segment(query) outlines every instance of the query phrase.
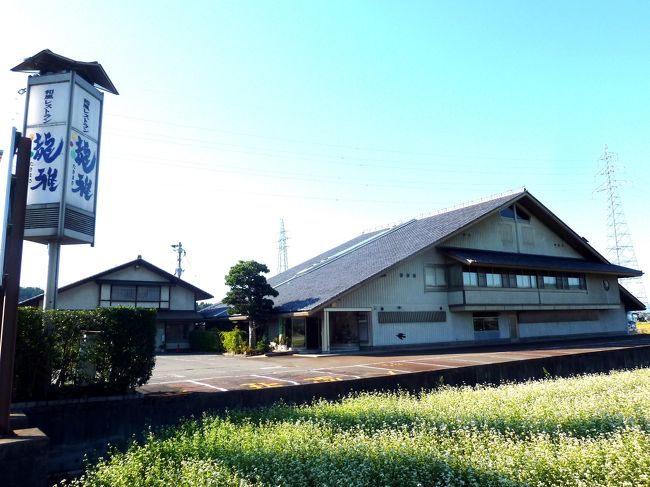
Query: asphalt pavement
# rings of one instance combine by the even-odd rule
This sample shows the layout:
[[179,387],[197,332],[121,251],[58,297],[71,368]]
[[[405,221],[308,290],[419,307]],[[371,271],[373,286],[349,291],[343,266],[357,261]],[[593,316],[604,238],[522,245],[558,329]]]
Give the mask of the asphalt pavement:
[[521,361],[538,358],[650,345],[650,335],[634,335],[623,337],[599,338],[519,344],[495,345],[475,348],[416,351],[319,355],[294,354],[290,355],[244,357],[221,354],[205,354],[171,353],[158,355],[152,377],[148,383],[138,389],[141,393],[148,394],[184,393],[197,391],[214,392],[247,389],[258,389],[293,386],[313,383],[343,381],[376,376],[404,374],[503,362]]

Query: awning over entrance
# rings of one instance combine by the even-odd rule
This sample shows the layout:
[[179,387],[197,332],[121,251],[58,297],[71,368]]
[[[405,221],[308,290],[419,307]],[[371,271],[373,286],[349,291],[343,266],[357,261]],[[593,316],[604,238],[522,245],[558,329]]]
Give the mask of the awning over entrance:
[[501,252],[472,249],[448,248],[437,248],[440,252],[462,263],[480,266],[488,266],[570,272],[605,274],[613,275],[617,277],[637,277],[643,275],[641,271],[608,263],[589,261],[580,259],[529,254]]

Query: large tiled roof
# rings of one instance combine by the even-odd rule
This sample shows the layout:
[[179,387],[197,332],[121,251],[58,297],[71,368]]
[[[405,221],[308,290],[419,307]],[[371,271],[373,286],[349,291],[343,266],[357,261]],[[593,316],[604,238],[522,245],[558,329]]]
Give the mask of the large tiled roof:
[[278,312],[309,311],[325,304],[362,283],[415,254],[428,248],[453,234],[468,225],[528,194],[526,191],[521,191],[417,220],[413,220],[389,229],[361,235],[335,248],[269,279],[269,283],[280,293],[274,300]]

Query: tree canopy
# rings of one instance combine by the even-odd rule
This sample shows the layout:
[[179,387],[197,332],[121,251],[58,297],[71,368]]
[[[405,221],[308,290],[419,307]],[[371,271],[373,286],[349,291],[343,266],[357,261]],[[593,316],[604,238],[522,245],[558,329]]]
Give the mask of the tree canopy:
[[256,343],[255,331],[259,323],[271,313],[273,306],[273,300],[266,297],[276,297],[279,293],[268,284],[264,275],[270,271],[266,265],[252,260],[244,261],[240,260],[237,264],[233,266],[225,277],[225,284],[230,288],[222,302],[230,306],[229,313],[247,316],[249,323],[249,346],[254,347]]
[[39,295],[44,293],[44,290],[38,287],[20,287],[19,294],[19,302]]

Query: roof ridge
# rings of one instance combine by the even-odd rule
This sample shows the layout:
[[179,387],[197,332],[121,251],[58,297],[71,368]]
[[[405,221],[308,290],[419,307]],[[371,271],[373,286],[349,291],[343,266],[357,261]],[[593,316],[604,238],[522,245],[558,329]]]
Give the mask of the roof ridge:
[[[507,196],[513,195],[527,191],[525,186],[520,186],[522,187],[512,188],[512,189],[486,196],[447,207],[418,215],[418,219],[424,219],[450,212],[456,210],[470,207],[481,203],[498,199]],[[362,233],[370,233],[394,225],[400,225],[403,221],[395,222],[388,225],[382,225],[364,230]]]
[[373,242],[381,237],[391,234],[400,229],[418,220],[412,219],[402,223],[370,237],[369,238],[351,246],[331,256],[326,258],[319,262],[310,266],[303,270],[297,272],[292,276],[272,287],[276,288],[291,281],[300,276],[306,275],[331,263],[347,255],[353,251],[363,247]]

